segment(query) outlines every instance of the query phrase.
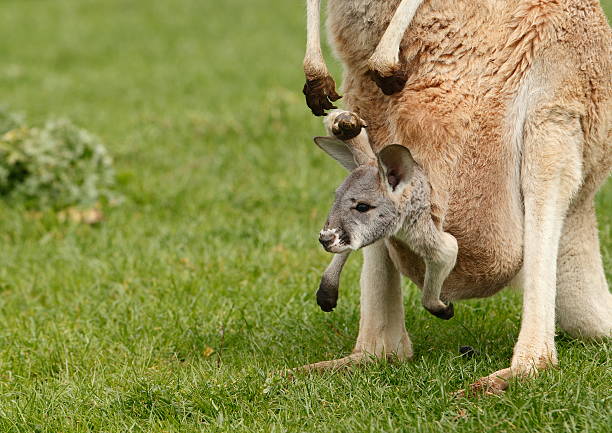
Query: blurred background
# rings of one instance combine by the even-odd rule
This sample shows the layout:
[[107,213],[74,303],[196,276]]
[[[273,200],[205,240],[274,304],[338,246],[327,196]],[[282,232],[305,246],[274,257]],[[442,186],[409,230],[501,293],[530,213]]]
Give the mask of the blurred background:
[[[351,351],[359,316],[357,287],[360,258],[352,259],[344,272],[339,310],[331,316],[321,314],[313,294],[328,258],[316,241],[334,191],[345,173],[312,144],[312,137],[323,132],[321,121],[310,114],[301,95],[304,79],[301,65],[305,46],[305,18],[303,0],[1,0],[0,5],[0,105],[34,128],[52,119],[66,119],[94,136],[113,160],[113,199],[90,202],[85,210],[100,209],[90,222],[85,216],[4,197],[0,206],[0,431],[132,431],[141,428],[156,431],[230,424],[247,431],[270,417],[283,428],[329,429],[337,413],[330,409],[309,422],[308,401],[332,401],[336,392],[363,391],[362,405],[344,407],[356,417],[355,428],[370,422],[371,409],[405,421],[420,416],[432,422],[444,407],[457,408],[442,398],[420,408],[396,406],[391,416],[378,396],[368,395],[372,386],[365,377],[351,384],[340,378],[336,384],[320,379],[284,392],[266,382],[267,372],[336,356]],[[418,293],[406,282],[407,321],[424,365],[395,373],[398,383],[425,394],[453,389],[509,359],[521,309],[516,294],[505,292],[494,300],[471,301],[459,306],[461,325],[435,322],[420,309]],[[605,391],[596,385],[604,374],[608,351],[561,341],[561,351],[570,359],[587,351],[594,364],[583,379],[588,401],[579,416],[606,412]],[[598,197],[602,250],[608,273],[612,262],[612,187],[609,181]],[[464,366],[461,374],[438,374],[436,368],[451,367],[460,340],[492,355],[478,364]],[[327,50],[325,58],[339,82],[341,69]],[[512,406],[501,403],[497,413],[512,412]],[[428,370],[414,380],[414,368]],[[477,328],[486,317],[490,326],[485,330]],[[612,0],[601,2],[612,13]],[[546,413],[533,409],[533,420]]]

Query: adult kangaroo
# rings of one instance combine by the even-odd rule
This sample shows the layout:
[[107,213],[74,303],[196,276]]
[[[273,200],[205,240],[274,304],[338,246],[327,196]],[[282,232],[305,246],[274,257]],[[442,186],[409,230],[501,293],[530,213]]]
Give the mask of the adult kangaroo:
[[[431,216],[440,229],[455,237],[459,247],[456,265],[442,286],[441,296],[447,301],[490,296],[511,283],[524,289],[522,323],[510,367],[495,372],[473,384],[494,392],[505,389],[508,378],[527,376],[558,362],[554,343],[555,323],[574,337],[601,338],[612,335],[612,298],[603,272],[594,207],[594,194],[607,177],[612,166],[612,34],[598,0],[425,0],[419,7],[401,41],[397,57],[406,83],[393,95],[385,95],[371,78],[370,60],[402,0],[328,0],[328,24],[332,44],[344,67],[344,107],[365,120],[370,145],[376,155],[388,144],[404,145],[430,181]],[[361,284],[361,314],[359,334],[353,353],[346,358],[314,364],[306,368],[329,368],[390,355],[403,359],[412,357],[412,347],[405,327],[400,278],[400,272],[422,287],[425,267],[421,259],[400,239],[390,236],[365,247]]]

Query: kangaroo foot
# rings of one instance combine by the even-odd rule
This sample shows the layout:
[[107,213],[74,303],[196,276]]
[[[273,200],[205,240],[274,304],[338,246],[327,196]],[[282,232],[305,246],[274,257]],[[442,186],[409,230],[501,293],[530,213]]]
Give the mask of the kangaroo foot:
[[338,359],[308,364],[292,369],[285,370],[281,372],[281,375],[287,377],[292,377],[298,373],[306,373],[331,371],[335,371],[346,368],[363,365],[367,363],[373,362],[378,359],[372,355],[361,353],[352,353],[354,354]]

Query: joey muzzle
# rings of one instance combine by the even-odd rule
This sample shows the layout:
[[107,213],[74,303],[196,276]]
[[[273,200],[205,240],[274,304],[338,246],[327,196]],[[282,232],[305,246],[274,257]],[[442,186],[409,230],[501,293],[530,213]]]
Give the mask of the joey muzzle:
[[326,251],[337,254],[344,251],[350,247],[350,240],[349,235],[345,234],[343,230],[334,228],[335,229],[325,229],[320,232],[319,237],[319,241]]
[[323,247],[327,250],[329,246],[330,246],[336,241],[337,237],[337,236],[334,232],[330,230],[320,232],[319,241]]

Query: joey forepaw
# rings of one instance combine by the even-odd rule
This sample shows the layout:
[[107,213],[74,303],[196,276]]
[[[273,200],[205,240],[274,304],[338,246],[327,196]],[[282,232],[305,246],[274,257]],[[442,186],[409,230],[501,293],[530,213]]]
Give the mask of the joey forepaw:
[[351,112],[342,112],[336,116],[332,123],[332,132],[336,138],[344,141],[352,139],[358,136],[363,128],[367,127],[367,123],[355,113]]

